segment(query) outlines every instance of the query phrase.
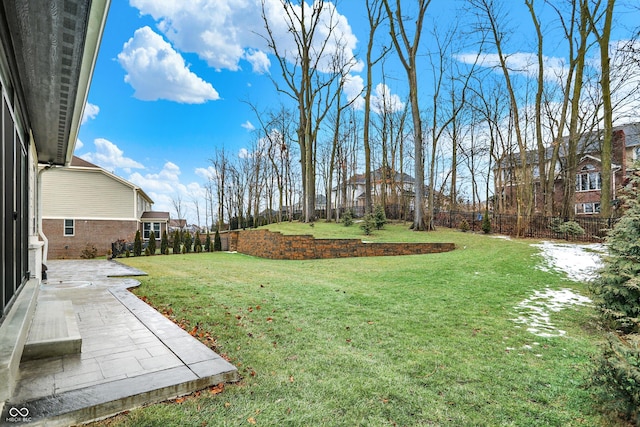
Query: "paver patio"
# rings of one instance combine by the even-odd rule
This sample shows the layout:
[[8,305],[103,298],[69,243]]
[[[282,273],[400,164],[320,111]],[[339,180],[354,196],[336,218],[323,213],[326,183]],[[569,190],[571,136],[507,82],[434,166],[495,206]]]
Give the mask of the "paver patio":
[[81,352],[25,361],[20,364],[20,380],[10,401],[5,404],[0,424],[13,425],[26,422],[36,425],[70,425],[104,417],[145,404],[161,401],[221,383],[238,381],[238,373],[236,368],[127,290],[139,282],[123,276],[136,276],[144,273],[113,261],[95,260],[65,260],[48,262],[49,279],[41,285],[35,319],[30,334],[46,335],[49,329],[61,327],[46,310],[66,301],[71,301],[82,343]]

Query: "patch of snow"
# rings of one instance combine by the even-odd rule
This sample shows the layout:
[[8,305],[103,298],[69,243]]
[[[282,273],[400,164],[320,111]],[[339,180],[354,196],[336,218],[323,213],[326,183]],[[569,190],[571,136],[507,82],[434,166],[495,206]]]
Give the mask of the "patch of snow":
[[507,240],[511,240],[511,237],[506,235],[492,235],[491,237],[493,238]]
[[545,241],[540,244],[532,245],[541,249],[545,265],[539,266],[542,271],[558,271],[567,274],[569,279],[580,282],[590,281],[596,278],[599,270],[603,267],[602,256],[605,252],[605,247],[601,244],[593,244],[585,245],[556,243]]
[[591,304],[591,300],[568,289],[554,290],[547,288],[543,291],[534,291],[534,294],[520,303],[515,308],[519,316],[512,321],[526,326],[528,331],[537,336],[544,337],[559,337],[565,335],[567,331],[559,330],[551,321],[551,313],[573,306],[582,306]]

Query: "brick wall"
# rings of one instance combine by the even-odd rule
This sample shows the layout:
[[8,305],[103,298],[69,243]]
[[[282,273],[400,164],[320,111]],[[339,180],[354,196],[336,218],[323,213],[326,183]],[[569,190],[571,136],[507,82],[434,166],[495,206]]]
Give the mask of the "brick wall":
[[97,256],[105,256],[111,248],[111,243],[119,239],[125,239],[129,241],[133,241],[138,225],[137,221],[93,220],[75,220],[75,232],[74,236],[64,236],[64,219],[43,219],[43,231],[49,242],[48,259],[75,259],[80,258],[82,252],[88,244],[93,245],[98,251]]
[[456,246],[452,243],[365,243],[357,239],[316,239],[309,235],[285,235],[267,230],[251,230],[249,231],[236,231],[224,233],[229,245],[229,250],[264,258],[297,260],[354,257],[387,256],[440,253],[454,250]]

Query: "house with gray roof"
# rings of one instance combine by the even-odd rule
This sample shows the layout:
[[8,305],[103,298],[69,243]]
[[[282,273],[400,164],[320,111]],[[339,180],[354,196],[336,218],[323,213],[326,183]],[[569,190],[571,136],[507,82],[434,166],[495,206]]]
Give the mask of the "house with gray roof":
[[[582,133],[578,142],[578,165],[575,179],[575,194],[574,207],[576,216],[597,216],[600,212],[600,200],[602,180],[601,174],[602,168],[601,153],[603,130]],[[640,161],[640,122],[617,126],[613,128],[611,172],[612,172],[611,187],[612,200],[616,200],[620,189],[626,184],[628,175],[636,169],[635,163]],[[519,185],[519,177],[522,171],[520,152],[509,156],[505,156],[494,169],[495,177],[495,194],[503,199],[507,205],[514,199],[515,188]],[[562,203],[565,175],[564,170],[567,160],[568,137],[563,137],[560,141],[558,161],[554,168],[555,179],[554,188],[554,214],[559,214],[558,210]],[[543,209],[539,177],[538,154],[534,149],[526,153],[527,165],[532,168],[534,181],[534,205],[537,212]],[[549,146],[545,152],[547,170],[551,170],[550,165],[553,147]]]

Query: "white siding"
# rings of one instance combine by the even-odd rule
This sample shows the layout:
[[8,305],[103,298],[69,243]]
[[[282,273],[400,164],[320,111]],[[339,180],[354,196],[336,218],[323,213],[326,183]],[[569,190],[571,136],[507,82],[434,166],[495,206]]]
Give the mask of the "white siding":
[[135,208],[135,192],[133,188],[97,169],[75,169],[71,168],[61,169],[53,169],[42,172],[42,188],[43,218],[64,218],[137,219]]

